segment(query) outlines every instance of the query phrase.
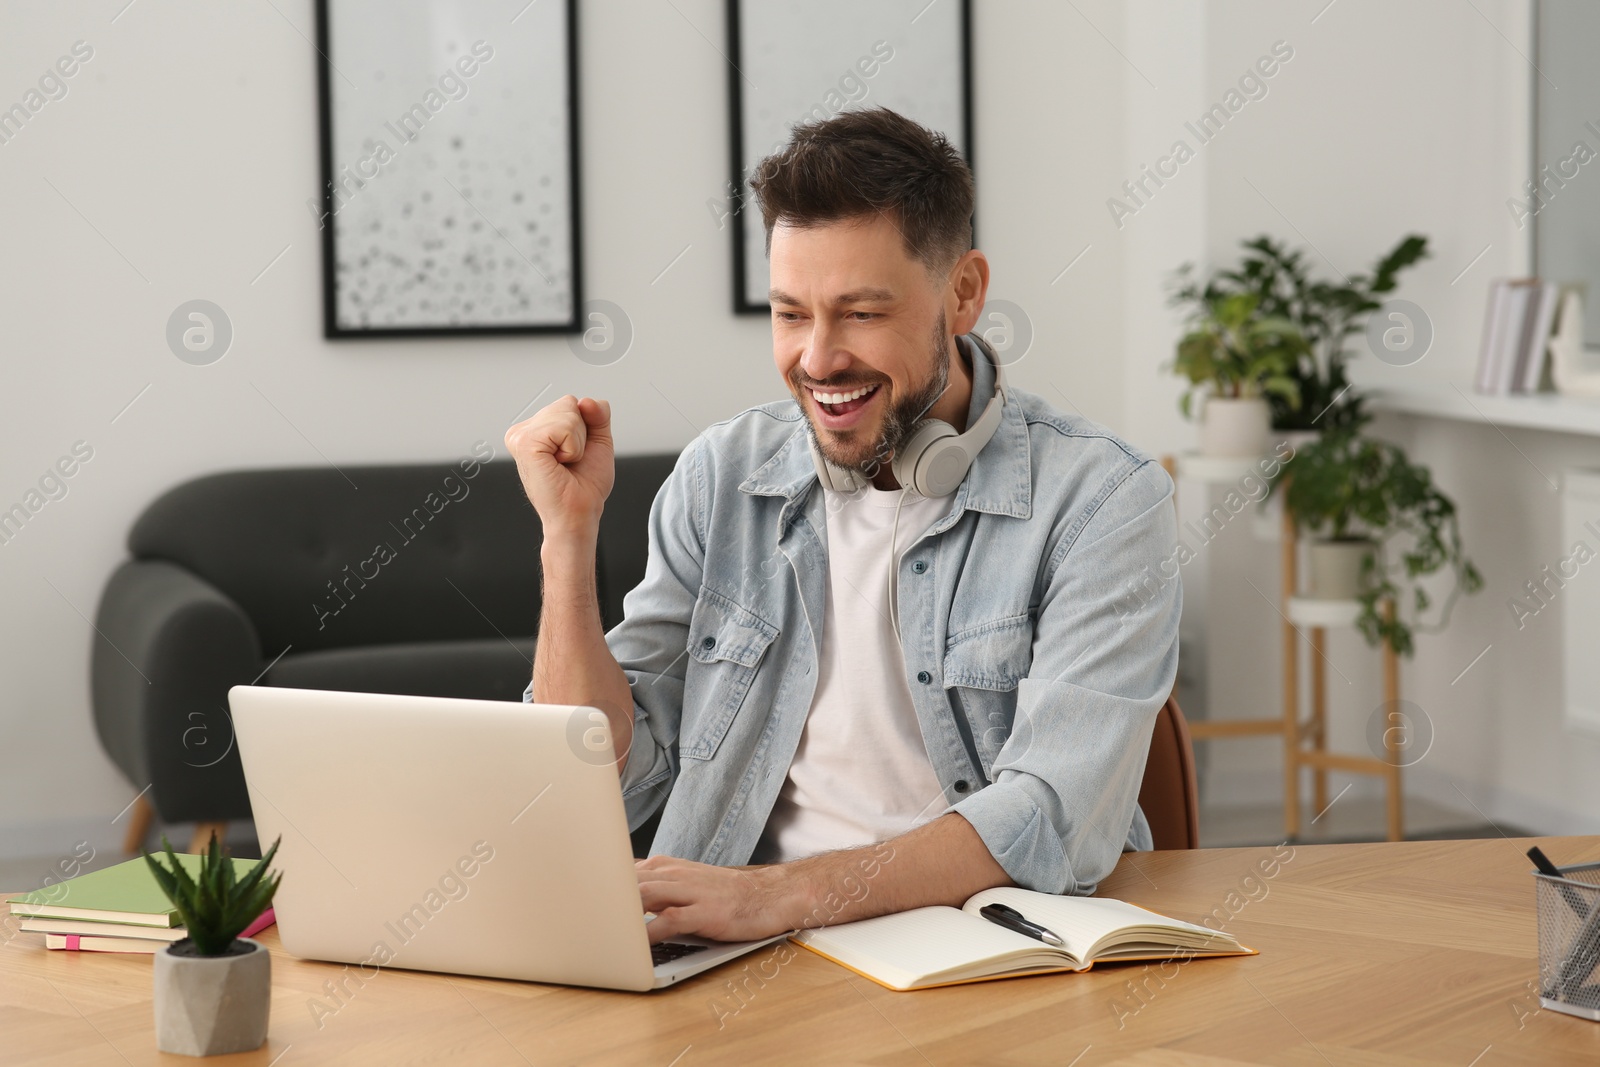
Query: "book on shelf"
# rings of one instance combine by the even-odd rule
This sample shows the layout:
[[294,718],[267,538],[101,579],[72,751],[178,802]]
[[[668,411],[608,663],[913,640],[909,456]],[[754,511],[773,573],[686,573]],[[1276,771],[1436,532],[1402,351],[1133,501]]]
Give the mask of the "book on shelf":
[[[61,882],[8,900],[11,913],[18,916],[120,923],[138,927],[171,928],[179,925],[178,915],[142,857]],[[177,853],[177,860],[192,877],[199,873],[202,856]],[[258,864],[259,860],[233,858],[235,878],[242,878]]]
[[[105,923],[101,931],[68,932],[45,931],[46,947],[51,950],[86,951],[143,954],[154,954],[163,947],[187,936],[182,926],[168,929],[131,927],[123,924]],[[237,936],[250,937],[276,922],[273,908],[268,908]],[[49,924],[50,920],[24,920],[23,930],[39,929],[28,924],[36,922]],[[82,922],[82,926],[96,925]]]
[[[983,890],[958,907],[925,907],[844,924],[801,931],[791,938],[797,943],[890,989],[902,991],[1027,975],[1087,970],[1097,962],[1255,955],[1230,934],[1156,913],[1112,898],[1060,896],[1011,887]],[[1005,904],[1056,935],[1066,944],[1059,948],[982,918],[979,910],[990,904]]]
[[1556,284],[1536,278],[1498,279],[1491,283],[1475,385],[1479,393],[1493,395],[1538,392],[1542,383],[1559,294]]
[[1546,363],[1546,357],[1559,295],[1558,287],[1554,282],[1540,281],[1534,288],[1525,319],[1525,327],[1518,350],[1517,369],[1514,381],[1514,391],[1525,393],[1539,392]]
[[1511,291],[1502,279],[1491,282],[1488,296],[1478,364],[1474,385],[1477,392],[1487,394],[1495,391],[1493,387],[1495,364],[1500,348],[1500,337],[1503,331],[1506,317],[1506,306],[1509,302]]

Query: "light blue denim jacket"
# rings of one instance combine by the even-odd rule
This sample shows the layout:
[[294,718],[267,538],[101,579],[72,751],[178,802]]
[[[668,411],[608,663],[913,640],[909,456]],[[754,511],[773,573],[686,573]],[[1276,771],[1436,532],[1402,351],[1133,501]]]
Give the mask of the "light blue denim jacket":
[[[1151,582],[1177,540],[1170,479],[1161,467],[1093,423],[1054,411],[1038,397],[1010,388],[999,429],[977,457],[949,512],[903,553],[897,577],[904,669],[933,770],[944,785],[948,807],[968,820],[1005,871],[1019,886],[1052,893],[1090,894],[1126,848],[1150,849],[1150,830],[1136,802],[1155,720],[1176,676],[1181,589],[1177,578]],[[651,507],[647,575],[624,601],[625,619],[606,636],[635,696],[634,736],[621,781],[630,827],[637,828],[666,800],[652,852],[724,866],[749,863],[799,742],[817,679],[827,587],[826,502],[814,470],[803,413],[792,399],[751,409],[708,429],[687,447]],[[983,358],[974,360],[970,425],[994,392],[994,368]]]

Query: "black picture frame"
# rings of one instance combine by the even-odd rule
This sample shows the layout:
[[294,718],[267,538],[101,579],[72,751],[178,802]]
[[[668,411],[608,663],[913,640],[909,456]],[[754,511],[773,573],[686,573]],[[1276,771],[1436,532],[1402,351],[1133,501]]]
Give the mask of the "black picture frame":
[[[744,160],[745,155],[744,112],[746,101],[743,82],[751,70],[746,61],[741,30],[745,20],[742,12],[746,4],[761,0],[726,0],[727,48],[730,59],[728,73],[730,148],[728,189],[730,206],[726,217],[731,223],[733,309],[736,315],[771,314],[770,303],[752,300],[747,289],[749,227],[762,228],[760,212],[747,187]],[[959,97],[961,151],[975,175],[971,0],[953,0],[958,6],[960,92]],[[928,9],[919,2],[908,8],[916,18]],[[976,241],[976,219],[974,215],[974,245]]]
[[[339,256],[335,198],[334,126],[336,75],[342,83],[346,78],[333,67],[334,48],[331,34],[331,7],[342,0],[316,0],[315,13],[318,59],[319,196],[307,204],[319,202],[323,300],[323,337],[330,339],[374,339],[478,335],[574,334],[583,331],[583,259],[579,116],[578,21],[576,0],[557,0],[564,4],[565,38],[556,53],[564,63],[566,158],[563,170],[567,184],[566,226],[566,267],[569,314],[558,320],[515,322],[475,322],[356,327],[341,321],[339,302]],[[485,222],[535,270],[539,269],[494,221],[482,215]],[[448,7],[454,0],[434,0]]]

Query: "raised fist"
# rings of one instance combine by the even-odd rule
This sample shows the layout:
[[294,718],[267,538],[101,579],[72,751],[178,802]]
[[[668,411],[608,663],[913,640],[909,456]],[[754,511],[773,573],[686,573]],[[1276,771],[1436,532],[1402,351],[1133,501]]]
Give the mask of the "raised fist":
[[614,452],[608,401],[566,395],[506,431],[505,443],[516,464],[526,493],[540,517],[547,536],[575,534],[592,536],[597,530],[600,516],[614,482]]

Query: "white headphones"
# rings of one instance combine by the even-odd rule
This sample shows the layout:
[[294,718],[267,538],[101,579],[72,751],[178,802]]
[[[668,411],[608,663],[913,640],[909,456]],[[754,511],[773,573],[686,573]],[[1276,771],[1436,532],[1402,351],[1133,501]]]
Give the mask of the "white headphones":
[[[995,371],[995,392],[976,422],[962,434],[947,422],[937,419],[925,419],[917,423],[891,460],[891,469],[897,481],[907,492],[924,497],[942,497],[953,493],[961,484],[974,460],[999,427],[1005,398],[1003,367],[979,336],[973,333],[973,347],[988,358]],[[843,493],[852,492],[868,485],[869,481],[859,471],[834,465],[821,455],[814,432],[810,437],[812,456],[819,480],[825,489]]]

